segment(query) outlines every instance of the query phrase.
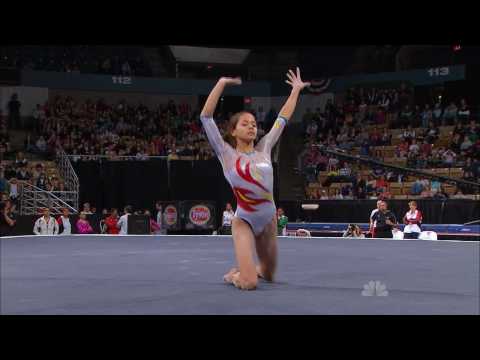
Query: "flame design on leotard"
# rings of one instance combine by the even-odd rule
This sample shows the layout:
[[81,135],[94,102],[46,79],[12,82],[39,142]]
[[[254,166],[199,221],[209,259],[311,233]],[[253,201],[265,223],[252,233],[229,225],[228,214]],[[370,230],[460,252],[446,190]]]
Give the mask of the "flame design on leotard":
[[245,173],[241,168],[241,163],[240,165],[241,157],[239,157],[236,162],[236,169],[239,176],[243,179],[248,182],[256,185],[266,192],[268,192],[268,190],[259,182],[253,178],[250,172],[250,161],[247,161],[245,168]]
[[244,210],[248,212],[254,212],[258,210],[251,206],[254,206],[263,203],[270,202],[271,200],[266,198],[264,199],[255,199],[248,196],[248,194],[254,194],[253,191],[246,189],[238,187],[233,187],[233,191],[235,196],[237,200],[237,204]]

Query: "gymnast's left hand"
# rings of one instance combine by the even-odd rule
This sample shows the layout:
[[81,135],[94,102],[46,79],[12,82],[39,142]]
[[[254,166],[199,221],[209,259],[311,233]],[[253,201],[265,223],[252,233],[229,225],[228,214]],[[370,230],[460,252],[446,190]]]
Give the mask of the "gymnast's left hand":
[[300,71],[300,70],[297,66],[296,70],[296,74],[291,70],[286,74],[289,80],[286,80],[286,83],[292,86],[292,90],[296,90],[300,91],[306,87],[310,86],[312,84],[309,82],[303,82],[301,78]]

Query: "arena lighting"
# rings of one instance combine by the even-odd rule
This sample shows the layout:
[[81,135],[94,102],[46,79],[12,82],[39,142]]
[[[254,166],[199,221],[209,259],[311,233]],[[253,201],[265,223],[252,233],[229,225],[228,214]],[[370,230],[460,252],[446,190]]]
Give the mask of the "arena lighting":
[[302,204],[301,206],[303,210],[317,210],[319,208],[319,204]]
[[456,52],[460,51],[462,49],[460,44],[455,44],[457,45],[453,45],[453,51]]
[[177,62],[204,63],[211,65],[214,64],[226,64],[237,65],[242,64],[250,53],[250,49],[213,48],[193,46],[171,46],[169,47]]

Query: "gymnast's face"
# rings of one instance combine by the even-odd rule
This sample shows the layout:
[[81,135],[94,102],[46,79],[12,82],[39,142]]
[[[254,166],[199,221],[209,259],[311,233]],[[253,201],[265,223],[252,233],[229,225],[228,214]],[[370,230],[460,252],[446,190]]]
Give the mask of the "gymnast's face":
[[248,113],[243,113],[240,117],[235,128],[232,133],[232,136],[245,142],[251,142],[255,140],[257,135],[257,126],[255,118],[252,114]]

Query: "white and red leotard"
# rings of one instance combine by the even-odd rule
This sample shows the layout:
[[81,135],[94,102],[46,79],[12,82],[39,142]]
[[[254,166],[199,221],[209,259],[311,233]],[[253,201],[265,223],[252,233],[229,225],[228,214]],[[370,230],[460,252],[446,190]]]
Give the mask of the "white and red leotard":
[[276,215],[276,209],[273,197],[273,169],[271,159],[271,150],[279,138],[287,122],[284,117],[278,117],[271,129],[259,142],[251,153],[241,153],[224,141],[213,118],[200,116],[201,120],[209,141],[222,165],[224,175],[231,186],[237,201],[237,207],[235,215],[250,224],[255,236],[260,234]]
[[422,216],[421,212],[417,209],[416,210],[412,212],[411,210],[408,211],[404,217],[404,222],[406,225],[404,229],[404,233],[420,233],[421,231],[420,226],[422,222]]

